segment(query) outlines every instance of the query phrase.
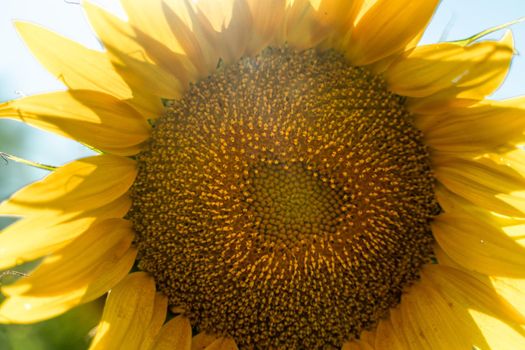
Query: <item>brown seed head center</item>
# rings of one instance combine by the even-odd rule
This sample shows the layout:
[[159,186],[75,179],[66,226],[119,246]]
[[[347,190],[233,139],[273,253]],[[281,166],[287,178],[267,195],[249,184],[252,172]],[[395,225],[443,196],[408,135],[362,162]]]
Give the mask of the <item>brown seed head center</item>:
[[254,224],[255,229],[264,240],[271,241],[276,245],[283,245],[293,250],[295,245],[300,242],[309,242],[317,236],[333,232],[337,225],[337,219],[341,213],[339,193],[328,184],[322,181],[318,174],[307,168],[303,163],[290,163],[270,162],[268,163],[261,162],[248,170],[248,174],[243,180],[245,187],[243,194],[246,215]]
[[186,314],[198,330],[232,336],[243,349],[316,349],[336,347],[371,327],[398,303],[403,288],[418,278],[419,270],[432,254],[432,237],[429,224],[437,209],[428,154],[419,131],[414,127],[400,97],[388,92],[382,79],[364,69],[350,66],[342,56],[332,51],[322,53],[312,50],[297,52],[287,49],[268,49],[259,55],[219,69],[213,75],[193,85],[181,100],[175,102],[157,122],[150,144],[138,157],[139,175],[132,189],[133,205],[129,215],[136,228],[141,268],[154,276],[159,289],[169,297],[170,304]]

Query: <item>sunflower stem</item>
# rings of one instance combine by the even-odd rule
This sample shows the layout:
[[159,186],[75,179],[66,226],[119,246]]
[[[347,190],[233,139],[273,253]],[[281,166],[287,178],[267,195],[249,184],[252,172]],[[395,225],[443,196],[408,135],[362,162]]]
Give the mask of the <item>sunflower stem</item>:
[[496,26],[489,28],[474,35],[465,39],[458,40],[454,41],[451,41],[451,43],[455,43],[464,46],[468,45],[488,35],[500,30],[505,29],[513,25],[524,22],[525,21],[525,17],[522,17],[515,20]]
[[49,171],[53,171],[57,169],[57,167],[28,160],[3,152],[0,152],[0,157],[4,159],[6,162],[10,160],[23,164]]

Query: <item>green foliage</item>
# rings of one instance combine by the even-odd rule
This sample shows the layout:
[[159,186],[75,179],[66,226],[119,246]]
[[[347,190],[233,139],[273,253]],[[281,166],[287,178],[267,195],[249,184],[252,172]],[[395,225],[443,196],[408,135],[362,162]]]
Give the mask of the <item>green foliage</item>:
[[0,325],[0,349],[5,350],[74,350],[88,349],[91,339],[92,331],[101,316],[102,302],[101,300],[83,305],[72,310],[65,314],[51,320],[29,325]]

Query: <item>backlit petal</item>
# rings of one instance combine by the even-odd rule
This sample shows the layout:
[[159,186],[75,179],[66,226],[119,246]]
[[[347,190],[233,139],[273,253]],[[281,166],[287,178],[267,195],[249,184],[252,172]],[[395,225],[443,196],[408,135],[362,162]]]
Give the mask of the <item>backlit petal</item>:
[[417,97],[423,97],[448,89],[450,94],[454,97],[481,99],[495,90],[502,82],[509,68],[514,51],[510,33],[499,42],[491,41],[477,43],[467,46],[463,46],[452,43],[442,43],[418,47],[408,52],[395,63],[389,67],[385,74],[390,89],[394,92],[404,96]]
[[98,327],[96,335],[91,345],[90,350],[97,349],[139,349],[143,339],[147,330],[145,326],[149,324],[153,315],[155,299],[155,286],[153,278],[142,272],[138,272],[129,275],[120,283],[112,289],[108,296],[102,317]]
[[200,332],[192,338],[192,343],[191,350],[202,350],[220,338],[218,336],[210,334],[204,332]]
[[374,348],[368,344],[364,342],[360,341],[351,341],[343,344],[341,350],[374,350]]
[[215,340],[215,341],[205,348],[205,350],[238,350],[238,348],[234,340],[230,338],[222,338]]
[[[4,286],[3,293],[10,296],[17,295],[22,295],[38,297],[44,297],[54,295],[61,295],[81,289],[100,290],[99,281],[104,279],[103,274],[108,273],[114,273],[113,269],[129,249],[134,236],[130,222],[122,219],[108,219],[92,226],[82,235],[63,248],[46,257],[38,267],[27,276],[8,286]],[[90,297],[86,293],[86,298]]]
[[515,310],[519,310],[520,314],[525,316],[525,279],[519,279],[497,276],[491,276],[490,281],[495,291],[507,302],[513,306]]
[[124,102],[108,94],[89,90],[72,90],[32,96],[0,104],[0,117],[4,117],[16,119],[34,126],[72,139],[84,143],[101,150],[118,155],[132,155],[139,152],[142,144],[149,136],[150,127],[140,113]]
[[197,8],[196,17],[198,20],[197,24],[203,32],[201,35],[208,37],[220,58],[227,64],[237,61],[245,52],[249,41],[252,36],[252,17],[248,5],[246,1],[230,0],[224,0],[220,1],[212,0],[201,0],[195,3]]
[[467,108],[461,108],[450,111],[446,114],[425,116],[426,122],[422,123],[416,120],[416,124],[423,129],[426,142],[433,148],[439,151],[451,153],[464,153],[469,152],[481,154],[486,153],[498,147],[522,138],[525,130],[525,98],[516,98],[503,101],[486,101]]
[[55,214],[32,216],[23,219],[9,226],[0,233],[0,271],[23,263],[28,262],[49,254],[61,248],[85,232],[95,223],[106,219],[123,217],[129,209],[131,202],[126,195],[109,204],[93,210],[68,213],[60,215]]
[[439,216],[433,221],[432,230],[435,238],[447,255],[464,267],[484,274],[525,278],[525,248],[514,241],[501,230],[485,222],[466,213],[456,212],[449,212]]
[[101,52],[88,49],[81,45],[34,24],[23,22],[16,22],[16,28],[33,53],[48,70],[71,89],[85,89],[97,91],[109,94],[121,99],[131,98],[131,91],[116,72],[105,54]]
[[162,99],[174,99],[181,95],[181,83],[174,75],[157,65],[136,37],[134,30],[126,23],[111,15],[100,8],[85,1],[84,8],[97,34],[102,41],[116,70],[133,92],[133,99],[129,102],[140,111],[148,119],[156,119],[163,111]]
[[363,16],[358,21],[351,35],[351,38],[346,49],[347,56],[353,64],[360,65],[364,65],[372,63],[386,57],[404,50],[408,43],[421,32],[429,21],[439,1],[437,0],[420,1],[406,0],[377,0]]
[[159,292],[157,292],[155,297],[153,313],[152,314],[152,318],[144,335],[143,340],[141,346],[141,350],[153,349],[154,343],[157,337],[163,326],[164,322],[166,318],[168,307],[168,300],[166,296]]
[[[125,277],[131,268],[136,258],[136,249],[128,247],[132,240],[127,236],[114,245],[98,248],[103,249],[101,258],[95,262],[91,261],[87,258],[79,262],[79,266],[74,266],[75,259],[70,254],[79,254],[81,250],[91,251],[84,245],[88,240],[88,234],[85,234],[69,245],[75,249],[71,250],[65,249],[45,259],[42,266],[28,277],[20,280],[14,284],[2,288],[3,293],[10,296],[0,306],[0,323],[31,323],[47,319],[61,314],[80,304],[94,300],[105,293]],[[121,231],[101,230],[97,233],[108,235],[120,235]],[[63,266],[52,267],[63,263]],[[89,261],[92,265],[86,266]]]
[[204,34],[204,30],[199,23],[194,4],[188,0],[166,0],[163,4],[164,15],[173,34],[182,49],[189,59],[195,70],[194,74],[198,79],[206,76],[216,69],[220,56],[215,48],[215,44],[212,39]]
[[424,280],[417,283],[410,288],[407,293],[403,295],[400,305],[400,320],[401,324],[395,324],[406,339],[406,342],[409,346],[408,350],[431,349],[471,349],[474,344],[473,338],[479,339],[480,335],[475,323],[470,318],[467,313],[454,311],[455,304],[446,301],[427,281]]
[[525,349],[525,335],[516,328],[512,328],[497,318],[472,310],[471,315],[475,320],[477,325],[482,331],[487,344],[486,347],[478,347],[481,349],[492,349],[496,350],[503,349],[503,350],[507,349],[511,350],[518,349]]
[[289,1],[289,5],[286,11],[283,26],[283,31],[281,34],[279,42],[283,44],[286,43],[298,50],[305,50],[314,47],[328,37],[332,29],[327,24],[323,24],[319,19],[314,8],[309,0],[297,0],[293,1]]
[[472,161],[464,159],[444,158],[440,158],[434,167],[436,178],[447,188],[451,191],[486,210],[494,211],[503,215],[519,217],[523,215],[525,208],[512,206],[500,198],[500,194],[508,194],[514,191],[518,191],[523,189],[525,185],[525,179],[515,171],[508,167],[481,160],[476,161]]
[[376,332],[375,343],[375,349],[405,350],[409,348],[404,339],[401,335],[401,330],[394,327],[390,319],[384,319],[386,320],[381,320],[377,326]]
[[153,62],[172,74],[181,82],[181,87],[187,87],[189,83],[196,80],[197,76],[194,62],[194,57],[190,57],[185,51],[183,46],[179,43],[166,20],[163,8],[166,3],[162,0],[152,0],[148,1],[148,6],[144,6],[143,0],[124,0],[122,4],[129,18],[129,24],[134,34],[135,41],[140,45]]
[[480,312],[494,316],[512,325],[525,324],[525,317],[504,298],[493,288],[488,277],[479,275],[471,275],[461,270],[452,267],[439,265],[432,265],[424,269],[423,273],[425,277],[433,283],[435,289],[437,289],[445,299],[450,300],[466,309],[474,309]]
[[169,350],[174,349],[187,350],[191,350],[192,342],[192,332],[191,325],[188,319],[182,316],[177,316],[164,325],[159,333],[154,345],[153,350]]
[[247,3],[250,9],[253,23],[253,32],[247,44],[246,53],[252,55],[256,54],[266,47],[272,44],[276,44],[277,36],[284,20],[286,5],[286,0],[268,0],[264,1],[256,0],[247,0]]
[[135,161],[127,158],[108,155],[101,155],[73,161],[59,168],[42,180],[29,185],[15,193],[11,198],[0,204],[0,213],[7,215],[24,216],[30,214],[34,214],[70,212],[82,210],[88,210],[98,208],[108,204],[120,197],[127,192],[134,180],[137,172]]

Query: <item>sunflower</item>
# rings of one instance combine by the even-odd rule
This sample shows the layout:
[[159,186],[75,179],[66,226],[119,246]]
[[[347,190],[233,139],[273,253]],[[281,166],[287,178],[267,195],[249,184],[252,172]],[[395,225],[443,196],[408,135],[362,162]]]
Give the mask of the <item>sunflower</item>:
[[22,189],[0,205],[1,215],[23,217],[0,233],[0,269],[7,269],[42,257],[40,265],[26,277],[1,288],[7,299],[0,306],[1,323],[30,323],[51,318],[110,292],[91,349],[517,349],[525,347],[525,255],[522,241],[525,218],[525,152],[518,147],[525,139],[525,99],[485,100],[504,80],[514,53],[510,31],[499,41],[471,40],[416,46],[439,0],[235,0],[221,1],[157,0],[153,1],[123,0],[129,21],[124,21],[89,3],[82,5],[105,50],[93,51],[34,24],[17,22],[17,30],[43,65],[66,84],[69,90],[21,98],[0,105],[0,117],[13,118],[90,146],[98,155],[77,160],[55,169],[45,178]]

